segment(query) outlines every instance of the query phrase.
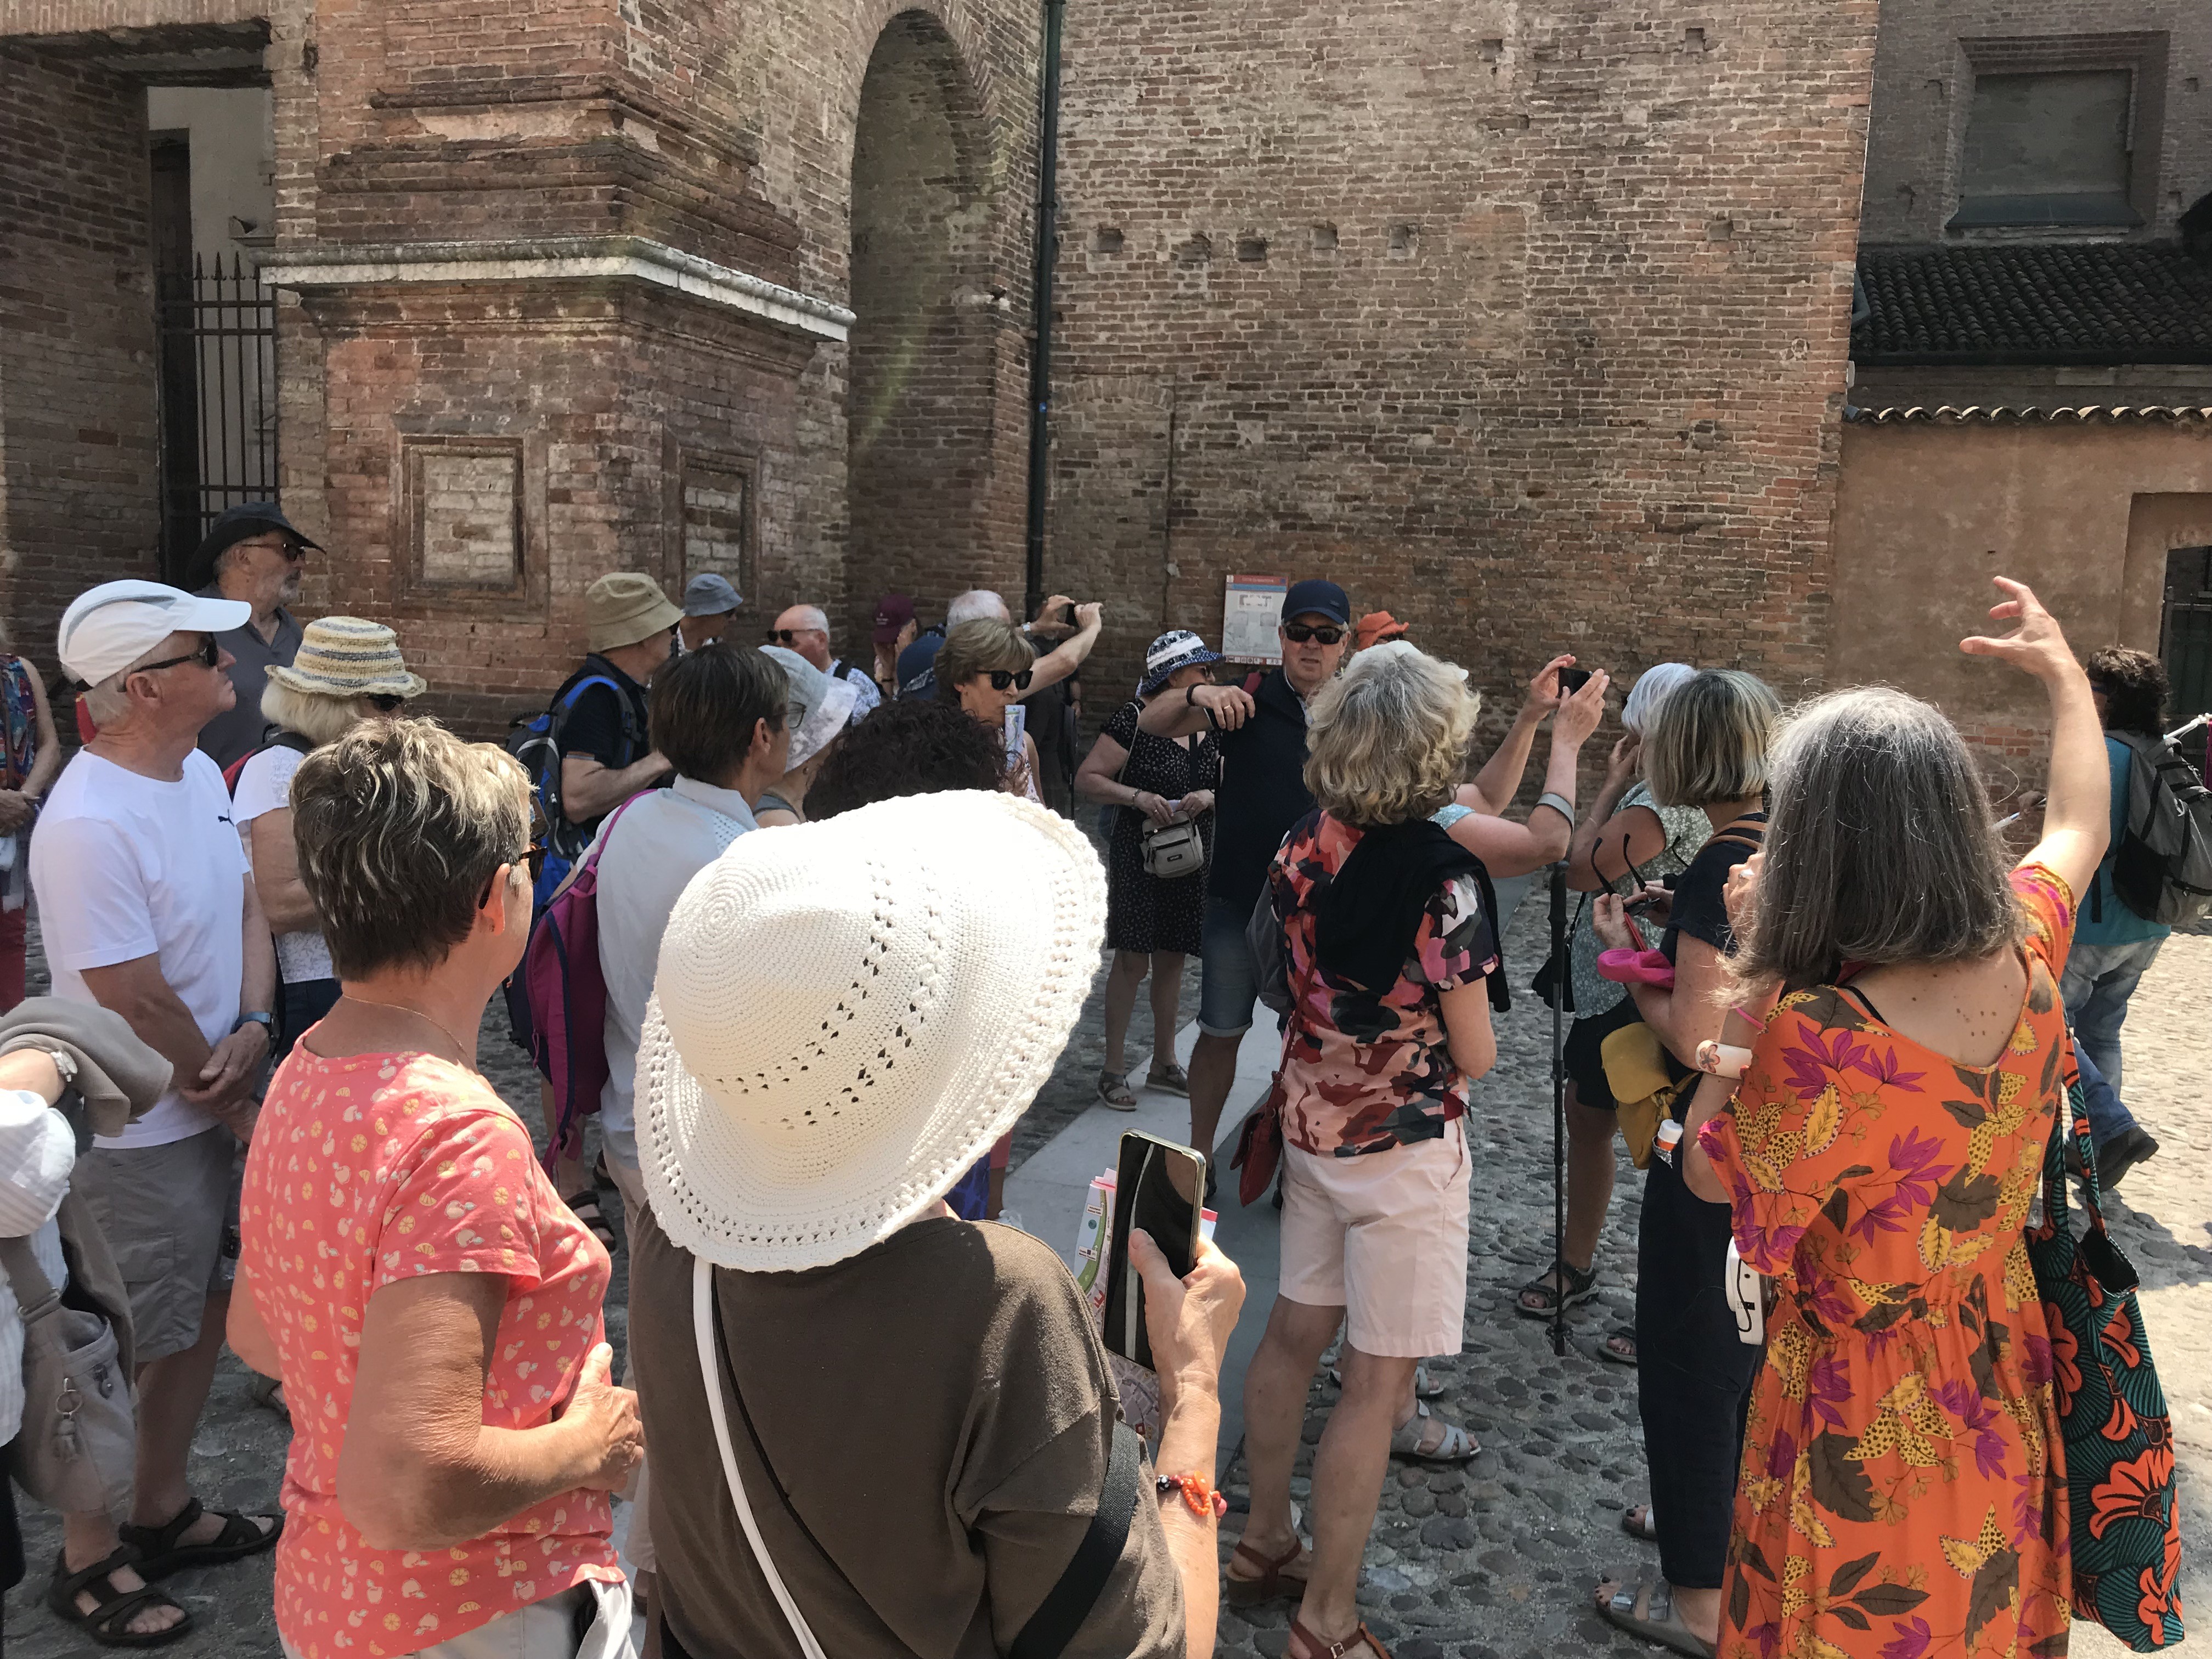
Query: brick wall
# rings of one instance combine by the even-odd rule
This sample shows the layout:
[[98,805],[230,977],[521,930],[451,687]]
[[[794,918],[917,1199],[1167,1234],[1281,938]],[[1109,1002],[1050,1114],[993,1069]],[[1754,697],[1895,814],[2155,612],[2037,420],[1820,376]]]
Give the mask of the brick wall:
[[70,599],[94,581],[119,575],[154,575],[158,532],[152,264],[147,229],[149,179],[143,90],[87,62],[0,45],[0,538],[4,538],[4,612],[17,646],[52,672],[55,623]]
[[1320,7],[1291,0],[1210,12],[1142,0],[1071,7],[1063,190],[1062,357],[1054,459],[1050,585],[1108,601],[1113,623],[1097,678],[1118,696],[1152,632],[1176,624],[1218,635],[1224,575],[1236,570],[1336,576],[1360,609],[1389,608],[1425,646],[1468,664],[1503,719],[1512,688],[1559,648],[1622,674],[1664,657],[1752,666],[1791,689],[1819,679],[1828,637],[1829,536],[1875,7],[1866,0],[1753,0],[1703,9],[1614,4]]
[[2136,89],[2138,108],[2158,108],[2156,213],[2136,236],[2171,237],[2178,213],[2212,187],[2212,9],[2199,0],[1919,0],[1886,9],[1875,64],[1874,125],[1868,151],[1863,236],[1871,244],[1920,244],[1948,240],[1942,227],[1958,208],[1958,165],[1966,135],[1975,71],[1960,40],[2018,40],[2051,36],[2162,33],[2166,36],[2164,84]]

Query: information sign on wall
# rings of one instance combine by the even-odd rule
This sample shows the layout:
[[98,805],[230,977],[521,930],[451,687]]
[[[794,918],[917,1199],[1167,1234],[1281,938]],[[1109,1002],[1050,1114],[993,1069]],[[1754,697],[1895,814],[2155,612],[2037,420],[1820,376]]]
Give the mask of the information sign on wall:
[[1227,577],[1221,653],[1231,661],[1273,665],[1280,663],[1280,647],[1277,631],[1288,585],[1286,578],[1274,575],[1233,574]]

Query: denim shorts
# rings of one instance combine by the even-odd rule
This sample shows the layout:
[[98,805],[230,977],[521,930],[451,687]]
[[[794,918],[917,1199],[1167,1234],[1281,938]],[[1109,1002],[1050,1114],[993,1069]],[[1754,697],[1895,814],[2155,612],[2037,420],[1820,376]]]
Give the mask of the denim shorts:
[[1218,1037],[1239,1037],[1251,1027],[1258,991],[1256,967],[1245,936],[1252,909],[1209,895],[1206,902],[1202,937],[1201,991],[1198,1023],[1200,1031]]

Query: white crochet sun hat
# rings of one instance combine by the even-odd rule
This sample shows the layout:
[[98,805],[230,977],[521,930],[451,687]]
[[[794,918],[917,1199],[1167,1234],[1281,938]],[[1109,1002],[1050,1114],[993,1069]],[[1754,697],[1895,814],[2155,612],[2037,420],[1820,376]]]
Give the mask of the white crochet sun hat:
[[1002,793],[951,792],[887,800],[814,823],[741,837],[690,881],[667,923],[639,1050],[640,1158],[654,1217],[672,1242],[717,1265],[747,1271],[797,1271],[838,1262],[882,1240],[942,1197],[1028,1107],[1065,1045],[1097,970],[1107,900],[1103,870],[1087,839],[1066,818]]

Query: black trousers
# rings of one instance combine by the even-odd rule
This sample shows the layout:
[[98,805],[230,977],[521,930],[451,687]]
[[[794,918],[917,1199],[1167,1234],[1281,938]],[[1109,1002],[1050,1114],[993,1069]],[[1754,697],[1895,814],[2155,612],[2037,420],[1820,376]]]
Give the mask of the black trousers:
[[1729,1205],[1707,1203],[1691,1193],[1675,1170],[1655,1155],[1647,1173],[1639,1231],[1637,1316],[1639,1400],[1663,1573],[1671,1584],[1687,1589],[1719,1589],[1723,1583],[1749,1389],[1761,1351],[1741,1341],[1721,1288],[1731,1224]]
[[330,1012],[341,994],[340,982],[336,977],[285,983],[282,988],[283,1040],[276,1057],[280,1060],[286,1056],[301,1035]]

